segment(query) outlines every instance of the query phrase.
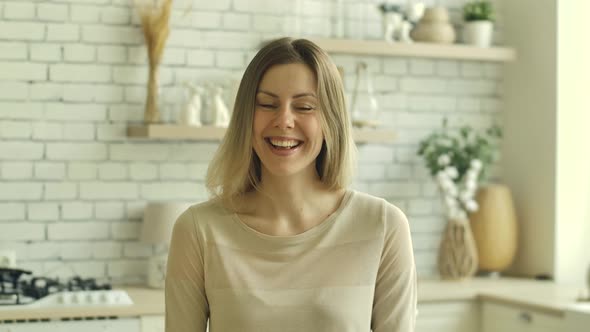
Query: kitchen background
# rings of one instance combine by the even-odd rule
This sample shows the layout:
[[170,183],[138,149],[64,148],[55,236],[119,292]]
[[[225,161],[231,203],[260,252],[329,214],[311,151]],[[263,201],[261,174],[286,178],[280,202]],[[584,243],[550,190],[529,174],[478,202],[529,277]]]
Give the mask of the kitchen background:
[[[138,18],[130,0],[71,0],[33,1],[0,1],[0,249],[16,250],[18,267],[49,276],[110,277],[114,283],[141,283],[145,281],[146,262],[157,248],[138,242],[143,210],[147,201],[167,200],[198,202],[208,198],[203,182],[207,166],[218,144],[213,142],[177,141],[170,142],[129,139],[126,135],[126,125],[143,120],[147,75],[146,54]],[[406,212],[410,220],[419,277],[437,276],[436,255],[445,220],[436,186],[416,154],[419,140],[439,128],[445,116],[452,127],[468,124],[481,129],[503,121],[502,65],[489,62],[441,60],[394,57],[333,55],[333,60],[345,70],[347,92],[351,92],[356,61],[365,60],[374,77],[381,113],[381,126],[395,131],[398,139],[392,144],[359,144],[359,167],[353,188],[389,199]],[[171,21],[172,30],[167,45],[161,70],[162,99],[167,103],[163,118],[173,120],[183,82],[224,84],[228,86],[239,77],[263,40],[285,35],[333,36],[335,0],[276,1],[254,0],[177,1]],[[345,38],[381,39],[381,18],[377,8],[380,1],[350,1],[345,1]],[[421,2],[448,7],[453,22],[459,23],[462,0],[430,1]],[[502,41],[502,3],[497,1],[496,43]],[[501,157],[492,172],[492,179],[501,179]],[[405,5],[405,0],[390,2]]]

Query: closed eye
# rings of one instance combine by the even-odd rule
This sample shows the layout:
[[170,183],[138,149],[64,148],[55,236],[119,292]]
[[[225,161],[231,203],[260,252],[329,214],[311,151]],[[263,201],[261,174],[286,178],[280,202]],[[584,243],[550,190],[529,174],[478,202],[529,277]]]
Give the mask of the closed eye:
[[[313,110],[315,109],[314,107],[306,106],[302,106],[300,107],[295,107],[296,110],[304,112],[308,112]],[[274,109],[278,107],[278,106],[271,104],[263,104],[259,103],[258,106],[262,108],[270,109]]]

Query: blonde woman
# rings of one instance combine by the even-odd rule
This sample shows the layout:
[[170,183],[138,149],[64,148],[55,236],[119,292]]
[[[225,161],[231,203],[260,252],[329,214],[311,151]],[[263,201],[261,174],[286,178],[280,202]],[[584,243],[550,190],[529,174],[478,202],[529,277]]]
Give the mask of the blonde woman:
[[212,200],[192,206],[175,223],[169,255],[166,283],[166,332],[205,332],[208,323],[211,332],[366,331],[385,332],[414,331],[416,311],[416,273],[408,222],[402,211],[386,201],[348,188],[354,163],[355,149],[340,76],[328,55],[312,42],[302,39],[282,38],[269,43],[260,50],[246,69],[240,85],[228,130],[208,170],[207,185],[213,196]]

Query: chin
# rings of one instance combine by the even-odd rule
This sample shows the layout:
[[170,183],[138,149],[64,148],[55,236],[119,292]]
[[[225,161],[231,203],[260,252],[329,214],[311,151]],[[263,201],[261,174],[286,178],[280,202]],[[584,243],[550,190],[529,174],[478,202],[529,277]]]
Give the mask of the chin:
[[281,177],[294,176],[298,175],[305,174],[308,167],[312,167],[315,173],[315,164],[306,166],[304,167],[296,167],[296,166],[292,164],[288,164],[283,167],[276,165],[273,167],[265,167],[268,172],[269,173],[274,176]]

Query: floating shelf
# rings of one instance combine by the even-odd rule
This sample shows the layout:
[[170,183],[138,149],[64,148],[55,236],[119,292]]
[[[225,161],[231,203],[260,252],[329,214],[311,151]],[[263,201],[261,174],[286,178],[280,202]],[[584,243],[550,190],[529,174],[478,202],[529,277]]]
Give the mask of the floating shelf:
[[[134,138],[159,139],[166,140],[189,140],[212,141],[218,141],[222,139],[227,128],[214,127],[208,126],[196,127],[175,125],[157,124],[152,125],[131,125],[127,127],[127,136]],[[393,143],[396,135],[391,129],[364,129],[354,128],[353,131],[355,142],[360,143]]]
[[513,48],[499,47],[482,48],[463,44],[410,43],[392,42],[377,40],[363,40],[341,39],[319,38],[308,38],[329,53],[335,53],[390,56],[452,59],[503,62],[516,60],[516,52]]

